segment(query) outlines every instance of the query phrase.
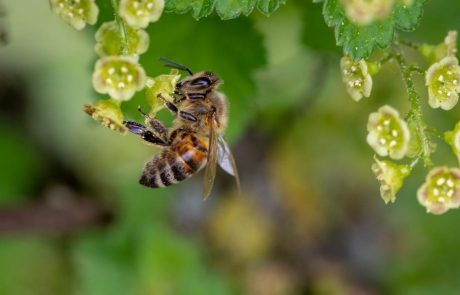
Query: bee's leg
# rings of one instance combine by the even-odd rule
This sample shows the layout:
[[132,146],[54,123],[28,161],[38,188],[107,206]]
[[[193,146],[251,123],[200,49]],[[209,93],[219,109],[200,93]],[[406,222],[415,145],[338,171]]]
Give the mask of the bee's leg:
[[169,146],[168,142],[155,135],[152,131],[148,130],[146,127],[141,124],[135,122],[129,121],[124,121],[123,124],[127,127],[129,131],[135,134],[138,134],[145,141],[152,144],[160,146]]
[[194,122],[198,121],[197,120],[197,118],[193,115],[190,113],[177,110],[179,109],[175,105],[167,100],[160,94],[158,94],[158,98],[160,98],[168,109],[175,114],[178,115],[184,119]]
[[142,114],[145,119],[145,124],[152,128],[156,135],[161,138],[165,142],[167,141],[168,135],[168,130],[161,121],[148,115],[147,113],[143,112],[139,105],[138,107],[138,111]]

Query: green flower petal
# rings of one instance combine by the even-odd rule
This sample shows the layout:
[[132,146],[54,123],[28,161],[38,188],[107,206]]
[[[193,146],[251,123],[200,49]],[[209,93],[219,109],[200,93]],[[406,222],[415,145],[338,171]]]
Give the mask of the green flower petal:
[[180,77],[177,70],[172,70],[170,74],[160,75],[154,78],[147,78],[146,87],[146,97],[147,101],[151,107],[151,112],[155,113],[164,107],[163,102],[158,98],[159,93],[165,98],[173,102],[174,98],[170,95],[174,92],[177,82],[179,81]]
[[372,170],[380,184],[380,193],[383,200],[387,204],[396,200],[396,194],[402,186],[405,178],[410,174],[410,169],[409,165],[398,165],[390,161],[381,161],[376,157],[374,156],[375,162],[372,166]]
[[[95,51],[100,57],[114,55],[122,55],[122,48],[121,46],[122,42],[118,24],[114,21],[103,23],[95,35],[96,42]],[[125,23],[125,30],[127,42],[127,55],[136,56],[141,54],[147,51],[149,44],[149,36],[143,29],[135,29]]]

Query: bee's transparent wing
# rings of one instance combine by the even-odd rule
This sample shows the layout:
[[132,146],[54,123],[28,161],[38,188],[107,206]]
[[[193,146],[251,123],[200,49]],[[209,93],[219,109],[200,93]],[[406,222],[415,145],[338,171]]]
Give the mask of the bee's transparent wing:
[[223,136],[218,136],[217,151],[217,161],[220,167],[229,174],[235,177],[236,182],[238,189],[239,191],[240,189],[240,182],[238,173],[236,165],[236,163],[232,154],[229,146],[225,140]]
[[204,190],[203,194],[204,196],[204,200],[208,198],[211,192],[213,186],[216,173],[217,159],[217,141],[214,124],[215,124],[214,116],[211,116],[210,121],[209,145],[208,150],[207,164],[205,169],[204,182]]

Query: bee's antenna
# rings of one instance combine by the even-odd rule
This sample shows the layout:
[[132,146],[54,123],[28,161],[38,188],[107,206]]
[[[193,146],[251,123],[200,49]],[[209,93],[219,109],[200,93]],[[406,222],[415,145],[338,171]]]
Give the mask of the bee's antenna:
[[169,67],[184,71],[188,72],[191,75],[193,75],[193,72],[187,67],[181,64],[175,62],[164,57],[162,57],[161,56],[160,61],[164,62],[166,67]]

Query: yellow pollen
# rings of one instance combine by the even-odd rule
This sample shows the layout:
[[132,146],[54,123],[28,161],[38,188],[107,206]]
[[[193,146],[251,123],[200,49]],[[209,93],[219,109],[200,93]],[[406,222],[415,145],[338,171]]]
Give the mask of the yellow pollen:
[[125,87],[125,83],[123,82],[119,82],[117,86],[119,87],[117,88],[124,88]]
[[440,186],[444,184],[446,180],[444,179],[446,178],[439,178],[436,183],[436,184]]

